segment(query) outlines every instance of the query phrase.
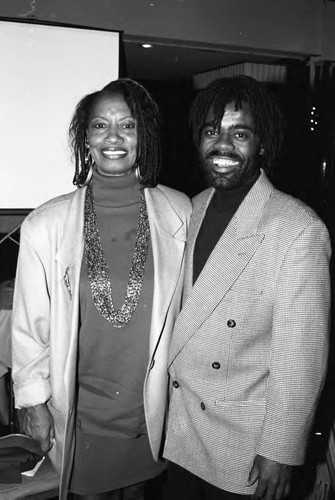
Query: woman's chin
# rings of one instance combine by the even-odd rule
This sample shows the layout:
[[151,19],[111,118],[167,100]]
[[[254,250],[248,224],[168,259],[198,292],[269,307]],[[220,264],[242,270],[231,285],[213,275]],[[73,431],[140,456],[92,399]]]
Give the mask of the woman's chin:
[[125,169],[116,169],[99,167],[96,163],[95,168],[99,174],[110,177],[118,177],[127,176],[135,173],[135,167],[133,167]]

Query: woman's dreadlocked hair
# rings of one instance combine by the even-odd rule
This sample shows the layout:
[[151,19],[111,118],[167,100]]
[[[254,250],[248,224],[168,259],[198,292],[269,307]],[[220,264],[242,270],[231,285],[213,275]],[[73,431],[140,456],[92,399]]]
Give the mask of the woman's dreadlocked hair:
[[265,171],[270,171],[273,164],[280,151],[284,137],[285,125],[281,111],[272,93],[261,83],[251,77],[245,76],[238,76],[218,79],[213,82],[206,88],[198,93],[191,108],[190,121],[193,134],[193,139],[197,147],[200,145],[201,132],[206,120],[206,116],[211,106],[212,108],[215,122],[215,126],[219,126],[225,111],[225,107],[230,103],[235,103],[235,110],[241,109],[244,102],[248,104],[255,123],[255,132],[259,137],[264,150],[264,154],[261,158],[261,166]]
[[101,97],[118,95],[123,97],[137,123],[137,155],[136,166],[139,168],[141,185],[145,187],[155,187],[157,184],[157,179],[161,163],[161,156],[159,130],[161,121],[159,110],[157,105],[144,87],[140,84],[128,78],[123,78],[111,82],[101,90],[88,95],[81,99],[77,106],[70,125],[69,131],[75,163],[75,172],[73,183],[79,187],[85,184],[89,171],[89,167],[84,160],[87,152],[85,144],[86,138],[86,132],[90,115],[94,105]]

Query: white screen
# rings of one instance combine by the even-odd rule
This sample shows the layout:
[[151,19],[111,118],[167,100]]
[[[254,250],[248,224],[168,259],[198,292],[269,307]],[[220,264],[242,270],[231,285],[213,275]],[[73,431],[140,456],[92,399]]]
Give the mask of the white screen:
[[33,208],[53,197],[73,190],[74,167],[69,146],[68,127],[76,105],[83,96],[101,88],[109,82],[118,78],[119,42],[119,34],[114,32],[46,25],[0,21],[0,172],[0,209]]

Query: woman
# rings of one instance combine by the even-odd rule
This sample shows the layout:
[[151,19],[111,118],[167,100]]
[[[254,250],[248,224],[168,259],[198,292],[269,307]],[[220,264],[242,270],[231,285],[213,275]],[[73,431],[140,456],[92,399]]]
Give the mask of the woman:
[[9,418],[9,407],[7,382],[6,377],[11,365],[11,348],[10,344],[11,340],[10,336],[11,328],[11,320],[14,283],[14,279],[9,279],[4,281],[0,282],[0,436],[8,432]]
[[45,203],[28,216],[22,227],[13,312],[13,373],[16,407],[26,409],[22,430],[40,441],[60,473],[60,498],[65,499],[69,489],[77,499],[127,498],[144,499],[147,482],[160,474],[165,465],[159,461],[167,392],[167,352],[173,323],[179,310],[183,276],[183,261],[186,232],[190,211],[190,202],[184,194],[157,184],[159,163],[158,108],[145,89],[131,79],[118,79],[99,91],[84,97],[78,104],[70,128],[75,161],[75,183],[79,189]]

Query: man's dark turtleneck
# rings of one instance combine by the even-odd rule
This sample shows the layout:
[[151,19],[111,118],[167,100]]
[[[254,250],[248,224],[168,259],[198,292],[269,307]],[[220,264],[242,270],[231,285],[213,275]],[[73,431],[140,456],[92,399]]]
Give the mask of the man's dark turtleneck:
[[194,249],[193,276],[193,283],[195,283],[210,255],[238,208],[249,191],[259,177],[259,172],[250,182],[236,189],[228,190],[217,188],[211,201],[208,207],[198,234]]

